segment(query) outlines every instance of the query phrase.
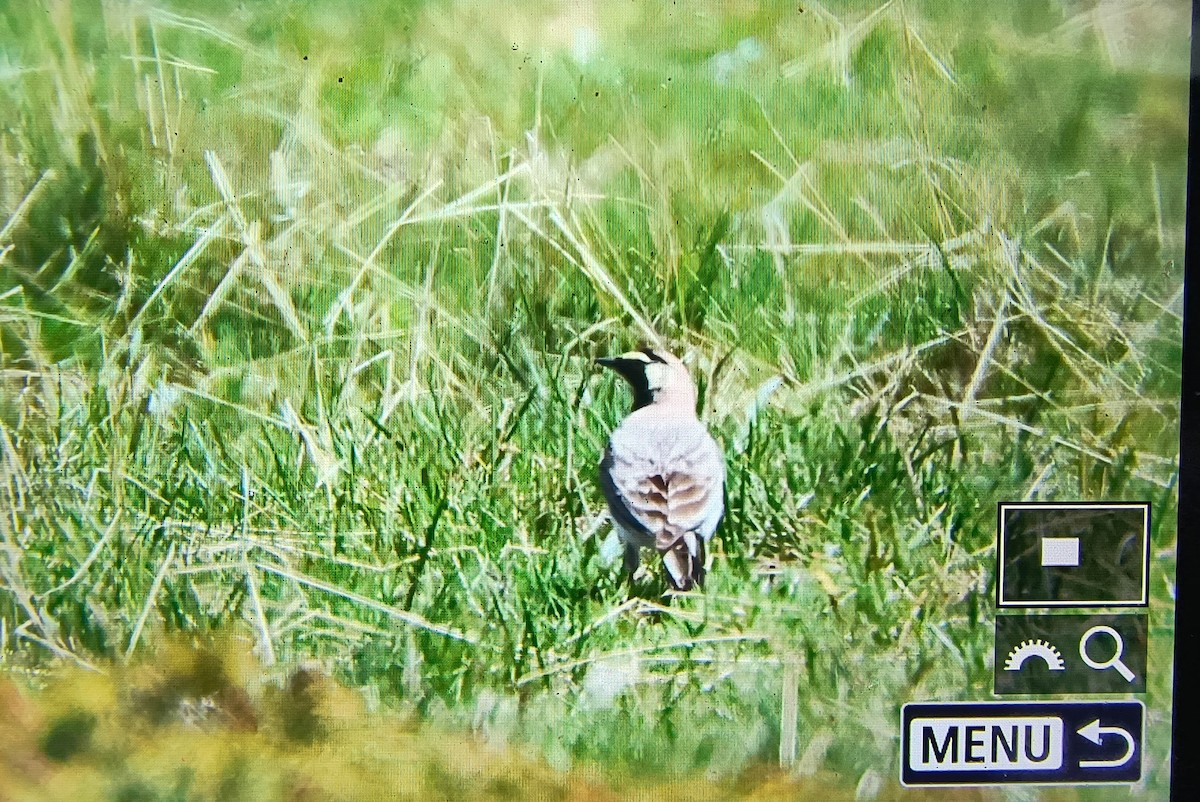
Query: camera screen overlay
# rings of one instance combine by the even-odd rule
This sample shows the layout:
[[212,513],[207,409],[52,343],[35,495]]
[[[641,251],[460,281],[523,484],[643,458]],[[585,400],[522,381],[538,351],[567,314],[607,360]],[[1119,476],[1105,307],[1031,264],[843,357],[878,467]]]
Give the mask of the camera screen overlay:
[[0,799],[229,800],[503,799],[1168,800],[1171,786],[1192,4],[1175,0],[859,0],[808,2],[765,0],[12,0],[0,11]]

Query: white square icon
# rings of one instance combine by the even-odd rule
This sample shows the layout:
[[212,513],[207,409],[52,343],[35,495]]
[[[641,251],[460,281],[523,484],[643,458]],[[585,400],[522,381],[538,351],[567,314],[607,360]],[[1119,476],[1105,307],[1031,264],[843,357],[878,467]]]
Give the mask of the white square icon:
[[1080,563],[1080,537],[1060,538],[1046,537],[1041,539],[1041,566],[1046,567],[1078,567]]

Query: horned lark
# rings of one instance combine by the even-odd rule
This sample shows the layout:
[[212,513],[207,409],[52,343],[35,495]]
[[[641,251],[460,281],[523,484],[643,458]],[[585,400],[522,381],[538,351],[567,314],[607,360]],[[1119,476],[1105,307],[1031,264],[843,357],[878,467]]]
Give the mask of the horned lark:
[[653,546],[662,556],[669,580],[674,589],[686,591],[703,582],[705,570],[705,546],[722,518],[725,468],[722,452],[696,414],[696,390],[686,367],[677,357],[659,350],[647,348],[614,358],[599,359],[597,363],[614,370],[629,383],[633,391],[633,409],[613,433],[600,464],[600,481],[613,519],[625,549],[625,566],[632,577],[640,565],[640,548]]

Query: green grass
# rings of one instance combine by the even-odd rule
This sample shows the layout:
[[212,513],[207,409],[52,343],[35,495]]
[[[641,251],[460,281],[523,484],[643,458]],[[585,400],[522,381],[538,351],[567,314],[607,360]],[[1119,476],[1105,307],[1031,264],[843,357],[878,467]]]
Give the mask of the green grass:
[[[551,3],[393,3],[364,16],[353,3],[49,4],[47,14],[0,8],[0,505],[0,656],[15,673],[65,661],[98,666],[153,651],[164,633],[245,632],[269,681],[315,659],[369,699],[427,722],[531,747],[554,767],[597,764],[618,779],[708,770],[723,778],[782,758],[795,774],[835,774],[850,789],[892,788],[902,701],[990,698],[996,501],[1004,499],[1149,499],[1154,505],[1147,787],[1165,788],[1173,605],[1187,90],[1186,4],[1107,17],[1060,3],[892,3],[881,9],[769,3],[637,3],[565,16]],[[591,361],[652,336],[687,354],[729,464],[728,509],[705,593],[667,598],[623,586],[594,472],[599,452],[629,400]],[[571,57],[577,27],[594,28],[597,45],[587,61]]]

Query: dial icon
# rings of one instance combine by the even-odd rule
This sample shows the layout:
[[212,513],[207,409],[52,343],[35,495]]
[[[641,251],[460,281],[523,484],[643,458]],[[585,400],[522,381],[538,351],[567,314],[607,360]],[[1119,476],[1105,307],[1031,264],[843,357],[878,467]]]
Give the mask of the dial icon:
[[1047,641],[1038,639],[1024,641],[1010,651],[1005,661],[1004,667],[1005,671],[1020,671],[1026,661],[1032,658],[1042,659],[1050,671],[1063,671],[1066,667],[1060,652],[1055,646]]

